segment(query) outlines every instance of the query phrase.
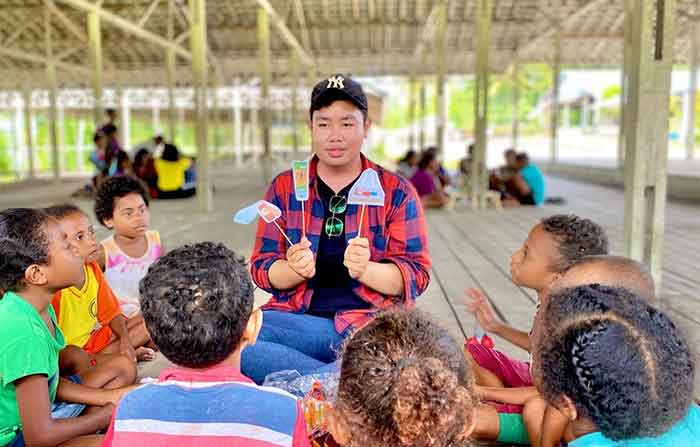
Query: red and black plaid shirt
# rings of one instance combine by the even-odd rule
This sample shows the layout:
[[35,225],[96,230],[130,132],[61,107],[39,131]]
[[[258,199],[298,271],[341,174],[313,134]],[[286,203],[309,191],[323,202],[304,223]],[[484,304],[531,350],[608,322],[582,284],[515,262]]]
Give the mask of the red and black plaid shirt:
[[[424,292],[430,282],[429,271],[431,264],[427,248],[425,220],[421,203],[412,185],[401,177],[373,163],[362,156],[363,169],[372,168],[377,172],[385,194],[385,207],[366,207],[361,236],[368,238],[370,244],[371,262],[393,262],[400,270],[404,284],[403,296],[385,296],[353,279],[353,290],[358,297],[372,305],[370,309],[350,310],[335,313],[335,327],[338,333],[344,334],[365,324],[379,311],[396,306],[413,306],[416,298]],[[304,314],[308,308],[314,292],[305,281],[294,289],[286,291],[275,290],[270,284],[269,269],[278,260],[285,259],[288,243],[274,225],[259,219],[255,244],[251,258],[251,272],[253,280],[258,286],[273,295],[263,308]],[[325,215],[316,184],[317,157],[310,162],[309,183],[309,199],[305,205],[305,215],[302,216],[301,203],[295,199],[292,171],[287,170],[274,179],[265,196],[265,200],[275,204],[282,210],[282,216],[277,222],[294,243],[300,242],[302,234],[302,217],[306,222],[306,234],[311,243],[311,251],[317,252],[320,236],[323,229]],[[349,240],[357,236],[360,206],[348,205],[345,218],[345,239]]]

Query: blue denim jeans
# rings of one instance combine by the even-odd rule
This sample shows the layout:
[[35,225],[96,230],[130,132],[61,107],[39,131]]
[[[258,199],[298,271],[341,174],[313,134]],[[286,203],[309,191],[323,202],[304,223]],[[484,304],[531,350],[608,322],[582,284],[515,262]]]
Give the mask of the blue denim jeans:
[[242,372],[257,383],[261,385],[267,375],[273,372],[284,370],[297,370],[301,375],[305,375],[334,368],[332,364],[336,359],[337,350],[344,338],[336,332],[333,320],[304,314],[296,314],[278,311],[263,311],[263,325],[256,344],[245,349],[242,354]]

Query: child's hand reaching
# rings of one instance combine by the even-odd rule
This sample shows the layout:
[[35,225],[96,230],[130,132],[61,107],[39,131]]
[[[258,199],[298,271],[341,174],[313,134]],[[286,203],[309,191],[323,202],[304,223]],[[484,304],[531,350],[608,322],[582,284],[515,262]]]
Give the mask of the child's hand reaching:
[[490,332],[497,333],[498,329],[502,322],[496,315],[488,299],[479,291],[473,288],[465,290],[466,297],[469,298],[463,302],[469,312],[473,314],[479,324],[485,331]]

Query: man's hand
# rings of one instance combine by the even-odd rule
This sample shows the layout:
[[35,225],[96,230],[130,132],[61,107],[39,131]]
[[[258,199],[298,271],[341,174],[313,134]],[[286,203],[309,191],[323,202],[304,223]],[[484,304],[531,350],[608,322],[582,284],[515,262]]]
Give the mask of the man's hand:
[[344,264],[348,269],[350,277],[359,280],[365,272],[370,261],[371,256],[368,239],[364,238],[355,238],[350,240],[344,255]]
[[287,261],[290,268],[297,274],[306,279],[312,278],[315,274],[315,259],[312,251],[310,250],[311,244],[307,238],[303,238],[299,243],[291,246],[287,252]]
[[488,299],[478,290],[471,288],[465,291],[465,293],[468,299],[463,302],[467,310],[472,313],[481,327],[488,332],[497,333],[502,322],[496,315]]

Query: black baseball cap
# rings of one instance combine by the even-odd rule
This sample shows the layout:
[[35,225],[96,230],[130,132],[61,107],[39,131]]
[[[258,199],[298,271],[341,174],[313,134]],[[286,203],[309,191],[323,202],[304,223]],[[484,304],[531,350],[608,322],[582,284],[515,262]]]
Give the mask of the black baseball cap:
[[313,89],[311,97],[310,116],[312,116],[313,112],[329,105],[335,100],[347,100],[351,102],[361,110],[366,118],[368,107],[367,98],[360,83],[353,80],[349,77],[340,74],[336,74],[328,78],[317,83]]

